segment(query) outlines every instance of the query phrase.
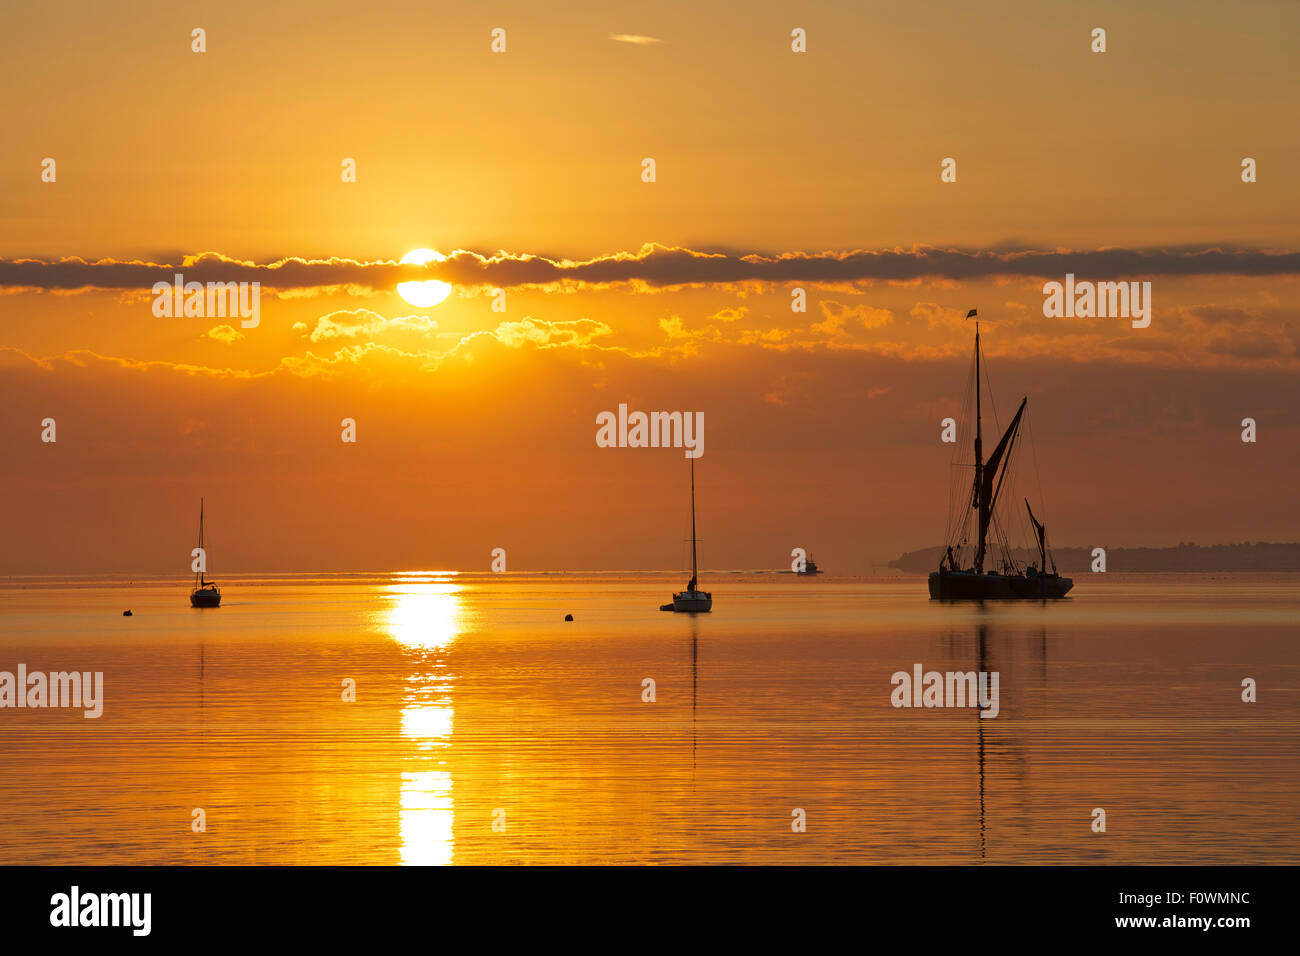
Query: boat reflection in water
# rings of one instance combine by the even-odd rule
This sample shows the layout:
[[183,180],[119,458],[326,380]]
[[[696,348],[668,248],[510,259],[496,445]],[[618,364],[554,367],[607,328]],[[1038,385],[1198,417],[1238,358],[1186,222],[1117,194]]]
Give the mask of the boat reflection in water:
[[406,681],[401,712],[401,734],[415,746],[414,769],[401,772],[400,811],[400,859],[404,865],[445,865],[453,862],[454,836],[454,805],[451,772],[434,768],[443,765],[453,732],[452,676],[446,662],[446,653],[458,635],[463,615],[455,573],[413,573],[400,576],[383,594],[390,602],[378,623],[409,655],[413,668]]
[[[1023,698],[1036,702],[1044,699],[1047,687],[1047,635],[1045,627],[1033,638],[1018,629],[995,633],[987,615],[981,615],[972,638],[968,632],[950,632],[941,642],[951,667],[972,667],[976,674],[1000,672],[1003,687],[1015,686],[1020,692],[1001,697],[999,719],[984,719],[978,706],[970,710],[976,731],[974,743],[978,814],[978,862],[984,864],[995,851],[1001,862],[1017,859],[1013,853],[1026,851],[1029,841],[1026,825],[1034,815],[1023,810],[1023,795],[1030,792],[1028,774],[1037,762],[1034,751],[1013,727],[1033,719],[1037,708]],[[1000,808],[998,835],[1006,838],[994,844],[990,840],[990,814],[993,807]]]

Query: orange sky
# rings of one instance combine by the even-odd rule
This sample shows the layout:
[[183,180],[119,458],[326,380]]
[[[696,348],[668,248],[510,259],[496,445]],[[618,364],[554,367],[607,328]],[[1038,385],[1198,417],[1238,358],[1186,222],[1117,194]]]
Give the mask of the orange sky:
[[[960,406],[971,344],[966,309],[979,307],[999,412],[1028,394],[1047,522],[1059,546],[1300,539],[1296,406],[1300,362],[1296,78],[1289,56],[1300,8],[1266,3],[1010,4],[996,15],[956,2],[873,10],[858,4],[686,4],[484,5],[451,14],[425,4],[232,4],[6,5],[0,183],[0,573],[187,570],[199,495],[209,500],[214,569],[486,568],[492,547],[506,547],[511,569],[677,567],[682,561],[687,466],[680,451],[596,448],[595,415],[625,402],[633,409],[704,411],[707,452],[697,464],[706,567],[781,567],[801,545],[832,571],[857,571],[943,539],[950,447],[939,443],[939,421]],[[154,315],[150,285],[179,271],[219,281],[261,281],[261,322]],[[1154,320],[1044,318],[1042,285],[1070,271],[1093,281],[1151,281]],[[420,246],[453,256],[428,270],[456,287],[442,306],[417,310],[393,294],[397,258]],[[1090,30],[1107,28],[1108,52],[1090,53]],[[1259,421],[1259,443],[1239,441],[1245,416]],[[790,52],[791,28],[807,29],[808,53]],[[356,445],[338,440],[343,417],[358,421]],[[957,183],[939,182],[942,158],[957,159]],[[492,28],[507,29],[507,53],[490,53]],[[207,29],[207,53],[190,52],[192,28]],[[1257,159],[1259,182],[1240,181],[1245,156]],[[43,418],[57,420],[57,444],[40,442]],[[357,159],[358,182],[340,181],[343,158]],[[790,311],[794,287],[807,290],[807,313]],[[57,182],[41,182],[42,158],[57,160]],[[657,182],[641,181],[642,158],[657,160]]]

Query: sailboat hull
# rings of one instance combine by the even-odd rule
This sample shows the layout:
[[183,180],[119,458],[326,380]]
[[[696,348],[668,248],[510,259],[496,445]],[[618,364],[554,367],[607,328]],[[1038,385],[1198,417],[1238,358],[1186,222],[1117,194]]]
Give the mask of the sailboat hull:
[[1053,574],[1013,575],[967,571],[954,571],[943,569],[929,574],[929,593],[933,600],[978,600],[1057,599],[1064,598],[1074,585],[1072,579]]
[[710,593],[697,591],[684,591],[673,595],[673,600],[671,604],[661,606],[661,610],[669,610],[679,613],[707,613],[711,611],[712,601]]
[[199,608],[214,608],[220,606],[221,596],[220,591],[215,588],[197,588],[191,592],[190,598],[192,607]]

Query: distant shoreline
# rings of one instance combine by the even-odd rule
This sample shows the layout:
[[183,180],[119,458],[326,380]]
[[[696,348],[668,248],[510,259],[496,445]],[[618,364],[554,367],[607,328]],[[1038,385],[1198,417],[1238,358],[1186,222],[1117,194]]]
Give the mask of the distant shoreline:
[[[1111,572],[1279,572],[1300,571],[1300,543],[1243,542],[1239,544],[1225,544],[1202,546],[1188,543],[1166,548],[1130,548],[1095,545],[1106,550],[1106,571]],[[888,567],[909,573],[924,573],[937,569],[944,552],[942,545],[909,552],[888,563]],[[1052,549],[1058,569],[1064,573],[1089,572],[1093,561],[1093,547],[1069,547]],[[1037,562],[1038,554],[1021,548],[1012,552],[1016,560],[1022,563]]]
[[[684,573],[678,570],[647,570],[631,569],[517,570],[497,573],[481,570],[447,570],[433,571],[232,571],[221,576],[219,584],[235,587],[263,587],[316,585],[424,585],[483,584],[494,580],[533,581],[603,578],[614,579],[674,579]],[[55,588],[190,588],[194,582],[191,575],[169,573],[44,573],[40,574],[0,575],[0,591]],[[840,581],[849,579],[908,580],[924,577],[938,566],[939,548],[908,553],[887,565],[872,565],[870,570],[841,572],[830,570],[814,576],[796,575],[788,569],[719,569],[708,572],[707,578],[722,579],[751,578],[757,580]],[[1175,573],[1188,574],[1300,574],[1300,561],[1282,567],[1157,565],[1154,561],[1138,567],[1122,555],[1118,564],[1110,559],[1125,549],[1109,550],[1107,571],[1111,574]],[[1070,575],[1090,573],[1090,553],[1087,564],[1074,560],[1071,552],[1084,553],[1082,549],[1066,549],[1056,552],[1059,571]],[[1018,560],[1036,560],[1036,556],[1017,554]],[[1130,553],[1162,549],[1128,549]]]

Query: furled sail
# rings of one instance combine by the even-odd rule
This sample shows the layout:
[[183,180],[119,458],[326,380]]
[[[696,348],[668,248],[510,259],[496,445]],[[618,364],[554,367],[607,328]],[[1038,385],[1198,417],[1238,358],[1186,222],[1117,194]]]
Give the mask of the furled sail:
[[982,570],[988,528],[996,502],[997,494],[1001,488],[1001,477],[1005,475],[1005,465],[1010,459],[1008,452],[1014,440],[1027,403],[1027,396],[1022,402],[1016,414],[998,444],[984,464],[980,479],[981,483],[978,496],[979,514],[979,547],[976,558],[976,569]]
[[1032,509],[1026,497],[1025,504],[1030,520],[1035,530],[1038,544],[1040,560],[1039,569],[1046,571],[1046,557],[1045,526],[1037,520],[1032,511]]

